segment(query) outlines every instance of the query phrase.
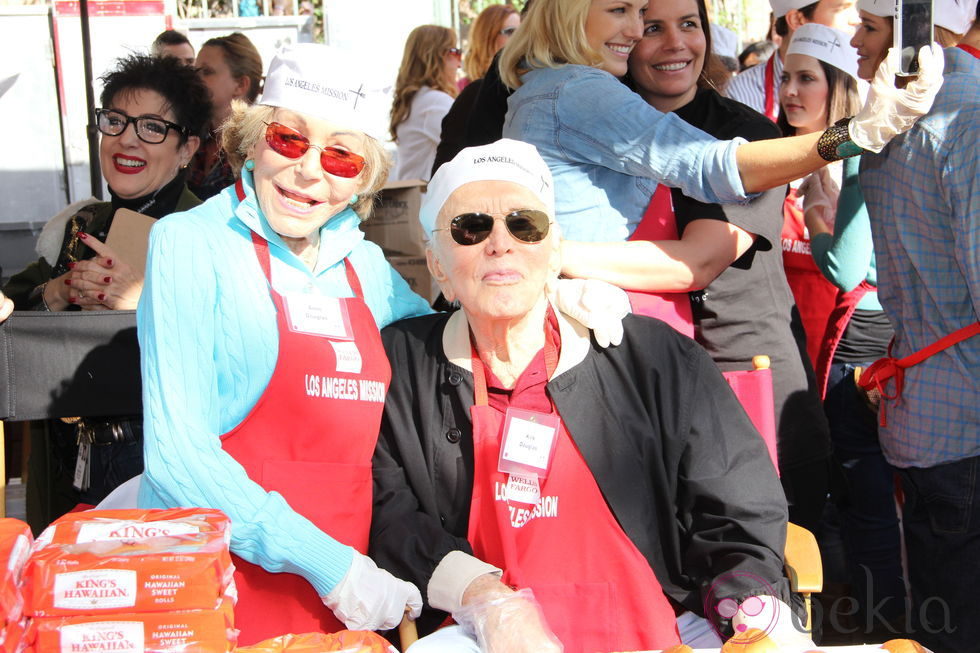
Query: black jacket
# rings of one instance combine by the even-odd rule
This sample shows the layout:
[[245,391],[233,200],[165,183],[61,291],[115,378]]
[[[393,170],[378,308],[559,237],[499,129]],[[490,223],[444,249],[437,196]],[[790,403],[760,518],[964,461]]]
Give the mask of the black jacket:
[[[603,350],[590,340],[582,348],[584,359],[566,364],[566,329],[562,328],[562,360],[547,389],[618,522],[651,565],[668,598],[701,615],[704,593],[714,584],[714,598],[739,598],[775,591],[784,602],[791,599],[781,566],[787,516],[784,496],[764,445],[725,380],[701,347],[655,319],[627,316],[623,344]],[[381,332],[393,373],[374,464],[375,498],[370,553],[380,566],[419,586],[428,604],[427,587],[433,569],[449,551],[473,552],[466,540],[473,471],[473,448],[469,409],[473,402],[472,373],[448,359],[442,341],[449,315],[437,314],[398,322]],[[421,629],[426,632],[443,620],[441,614],[423,614]]]

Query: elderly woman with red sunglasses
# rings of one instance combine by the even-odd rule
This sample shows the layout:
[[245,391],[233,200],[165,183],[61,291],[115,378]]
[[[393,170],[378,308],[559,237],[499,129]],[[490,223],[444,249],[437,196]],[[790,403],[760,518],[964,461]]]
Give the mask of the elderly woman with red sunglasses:
[[236,610],[241,645],[276,635],[352,628],[387,629],[398,624],[407,606],[417,614],[422,602],[417,588],[377,568],[365,555],[372,505],[371,463],[391,371],[380,340],[378,327],[431,309],[386,262],[380,249],[365,240],[359,227],[387,176],[388,164],[379,141],[371,136],[361,117],[374,96],[338,54],[324,46],[303,43],[278,55],[271,65],[261,104],[237,107],[225,128],[225,146],[231,161],[242,168],[240,180],[194,210],[175,214],[155,226],[151,235],[145,287],[138,314],[143,367],[146,469],[139,492],[139,507],[204,506],[221,509],[231,517],[239,601]]

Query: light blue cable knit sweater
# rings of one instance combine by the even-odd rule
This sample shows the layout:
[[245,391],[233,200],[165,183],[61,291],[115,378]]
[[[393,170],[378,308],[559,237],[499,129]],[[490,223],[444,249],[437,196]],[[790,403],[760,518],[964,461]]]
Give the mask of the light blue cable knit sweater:
[[397,320],[430,312],[427,302],[416,294],[385,260],[379,247],[363,239],[358,216],[349,207],[328,221],[320,230],[321,241],[316,269],[311,273],[269,226],[257,204],[249,171],[242,171],[247,198],[239,204],[232,186],[197,208],[163,218],[152,228],[145,284],[138,310],[139,339],[141,347],[145,433],[145,472],[139,499],[140,508],[203,506],[223,509],[232,520],[232,552],[272,572],[286,571],[304,576],[323,597],[344,577],[352,560],[352,549],[334,540],[292,509],[278,493],[268,492],[248,478],[243,468],[221,448],[220,436],[243,420],[268,385],[277,359],[278,339],[275,310],[251,240],[252,230],[269,240],[273,285],[279,292],[302,291],[340,297],[352,297],[342,261],[348,256],[360,280],[366,301],[379,328]]

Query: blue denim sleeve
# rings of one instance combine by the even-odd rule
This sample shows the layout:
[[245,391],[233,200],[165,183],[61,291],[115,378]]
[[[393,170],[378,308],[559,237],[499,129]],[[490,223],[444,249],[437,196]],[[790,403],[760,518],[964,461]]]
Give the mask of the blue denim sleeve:
[[688,196],[706,203],[728,203],[744,201],[749,197],[742,186],[734,151],[746,140],[719,141],[672,114],[663,114],[649,105],[638,95],[607,73],[578,66],[579,71],[561,82],[554,107],[558,123],[558,145],[569,159],[584,161],[637,177],[645,177],[680,189]]

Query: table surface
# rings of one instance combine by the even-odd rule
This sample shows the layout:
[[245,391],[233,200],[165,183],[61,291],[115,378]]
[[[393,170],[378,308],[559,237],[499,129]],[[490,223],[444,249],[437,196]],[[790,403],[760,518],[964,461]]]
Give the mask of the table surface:
[[[808,650],[826,653],[881,653],[882,649],[880,644],[868,644],[864,645],[828,646],[816,646]],[[720,648],[711,648],[709,649],[693,649],[693,653],[720,653]],[[630,653],[663,653],[659,651],[635,651]]]

